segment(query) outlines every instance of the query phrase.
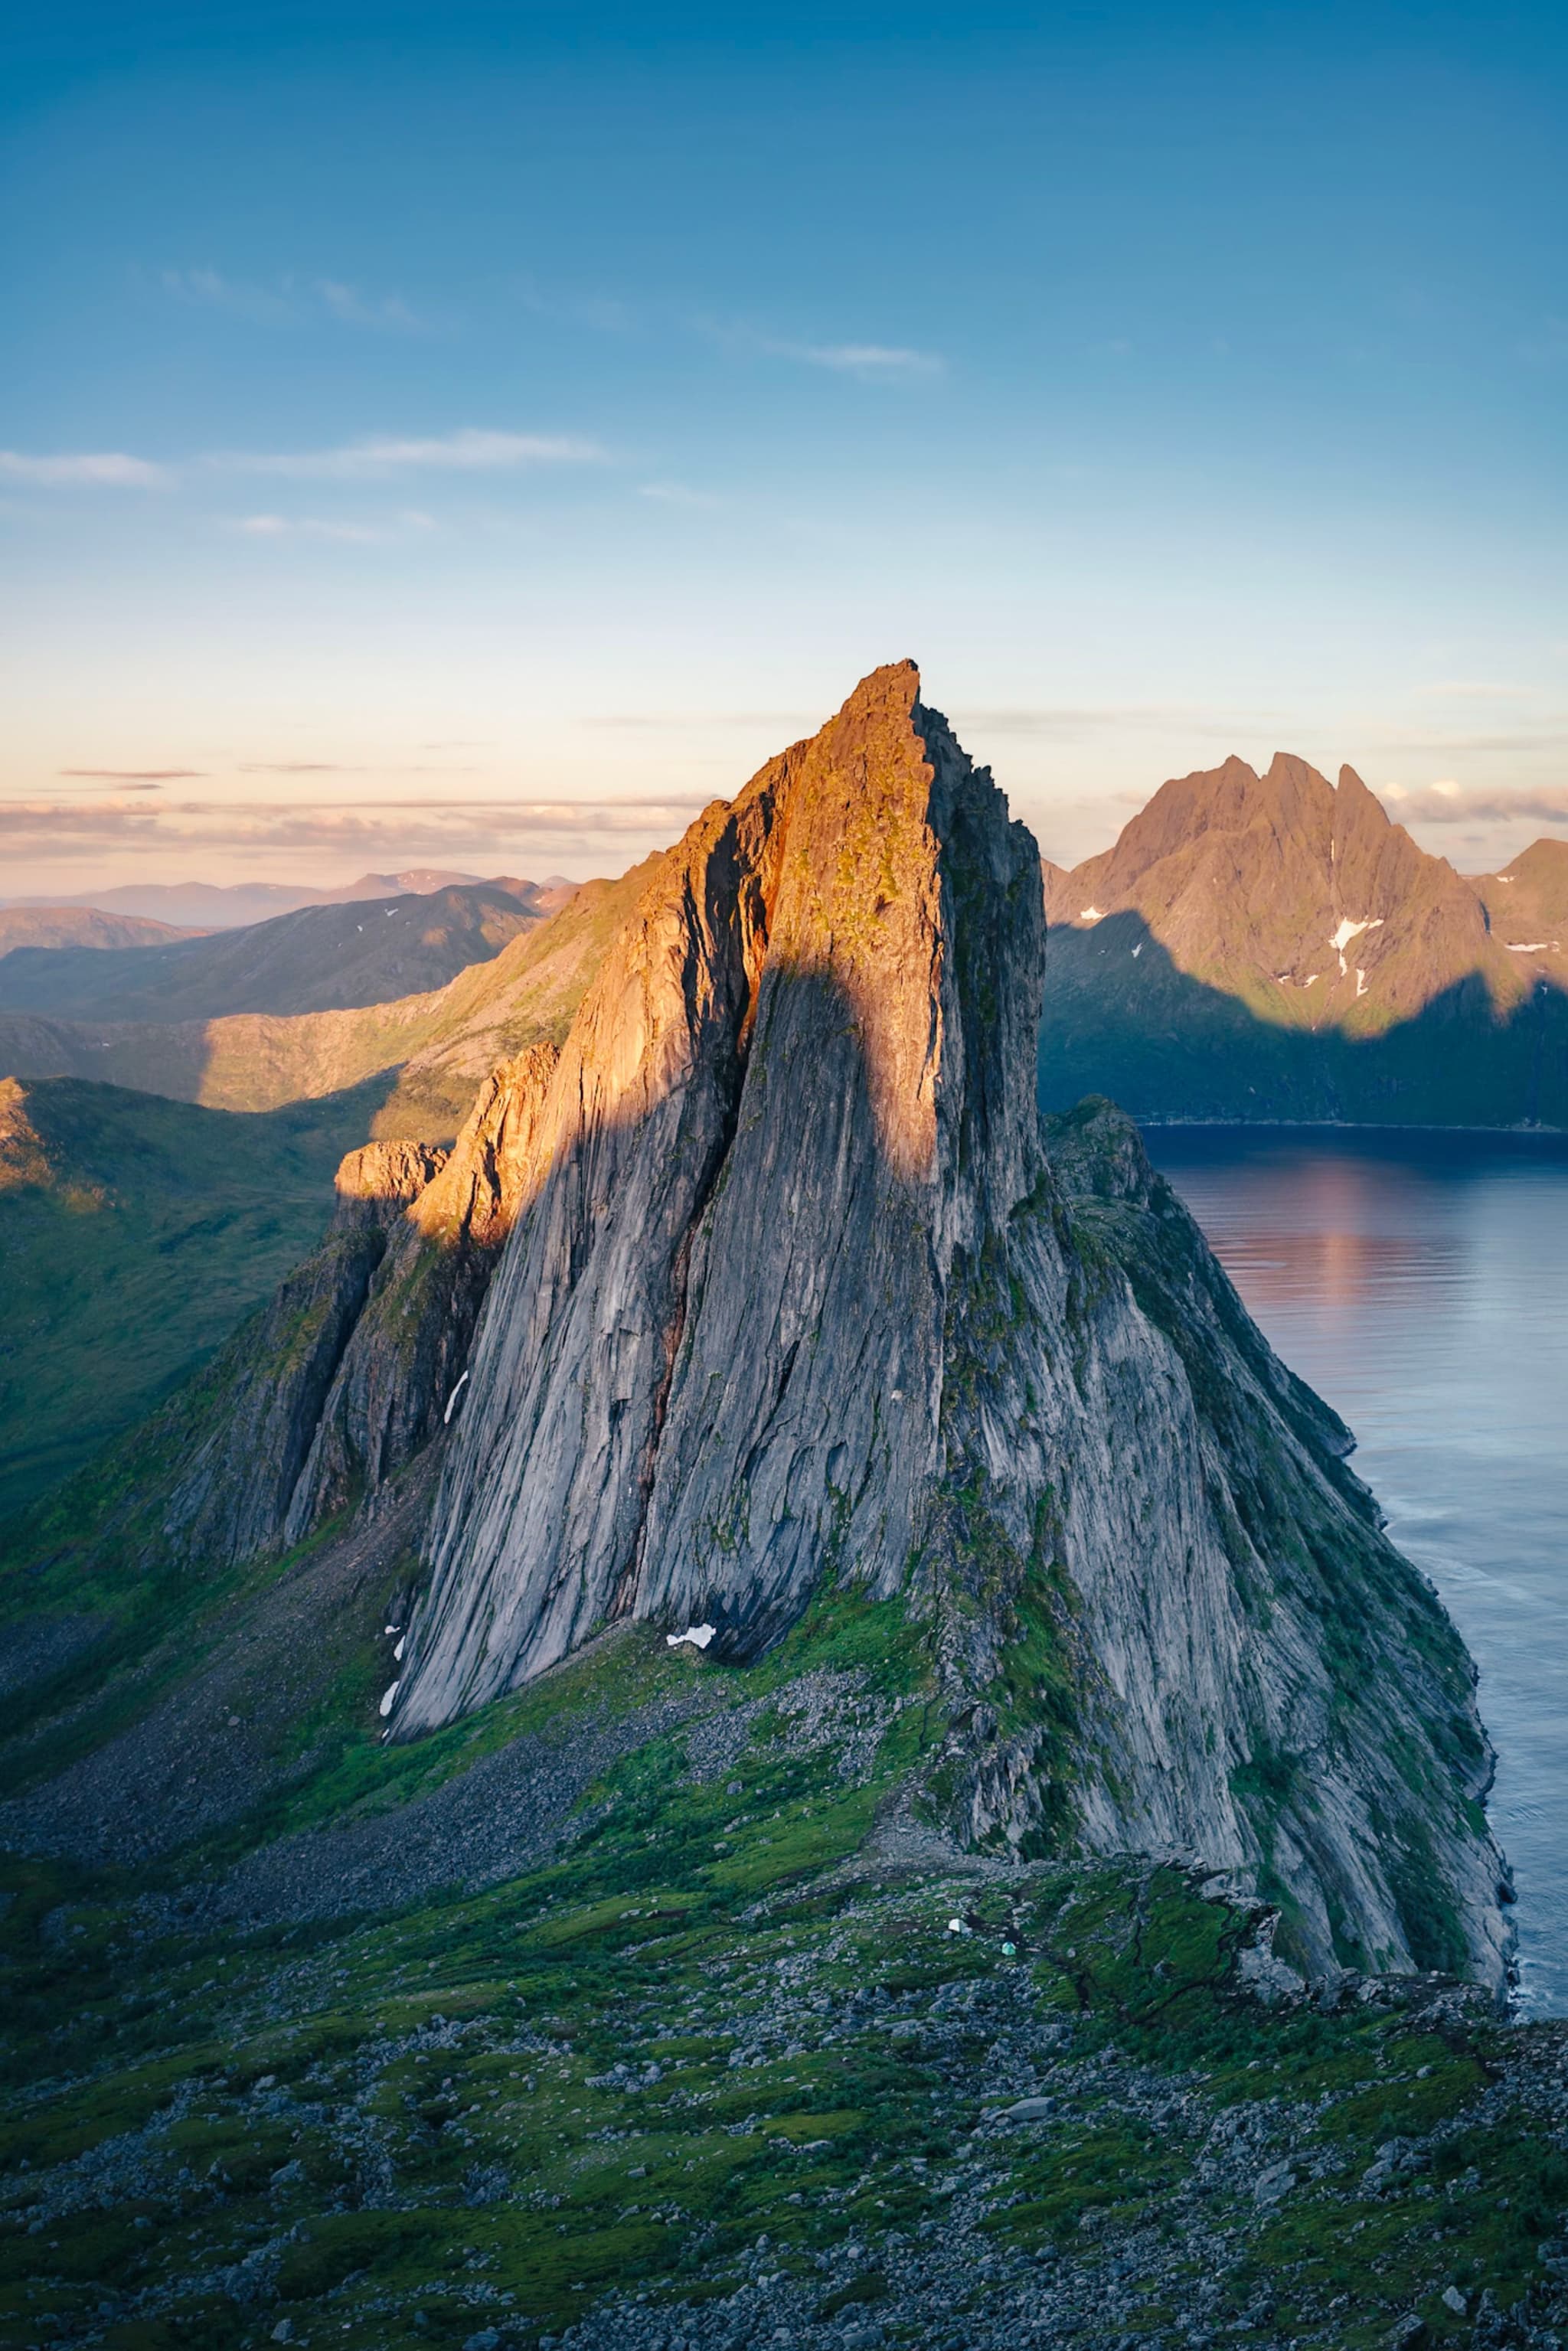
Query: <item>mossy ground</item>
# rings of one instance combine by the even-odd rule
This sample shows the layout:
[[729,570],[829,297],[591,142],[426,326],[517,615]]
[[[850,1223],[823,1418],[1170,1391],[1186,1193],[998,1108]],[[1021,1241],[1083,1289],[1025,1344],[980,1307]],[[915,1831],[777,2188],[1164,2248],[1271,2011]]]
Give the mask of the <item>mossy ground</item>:
[[[1236,1977],[1256,1921],[1171,1867],[946,1865],[912,1821],[907,1795],[932,1735],[927,1634],[898,1607],[830,1593],[760,1667],[726,1669],[632,1632],[429,1742],[385,1747],[359,1690],[319,1770],[249,1837],[406,1802],[506,1740],[695,1688],[701,1718],[625,1755],[587,1794],[572,1838],[549,1865],[487,1890],[433,1896],[396,1914],[321,1926],[170,1931],[146,1885],[13,1860],[0,1923],[9,2098],[0,2144],[0,2345],[98,2342],[118,2351],[262,2345],[287,2316],[298,2339],[362,2347],[538,2340],[600,2305],[695,2311],[761,2291],[794,2296],[812,2325],[873,2313],[892,2341],[954,2340],[1014,2276],[1110,2277],[1121,2340],[1169,2340],[1192,2301],[1239,2340],[1371,2351],[1398,2312],[1418,2310],[1438,2342],[1469,2333],[1439,2300],[1450,2283],[1525,2308],[1568,2203],[1568,2157],[1516,2078],[1521,2048],[1551,2060],[1555,2032],[1382,2000],[1269,2013]],[[973,2245],[975,2273],[936,2337],[914,2323],[900,2283],[904,2249]],[[1057,2101],[1045,2122],[1009,2126],[993,2109],[1040,2086]],[[1393,2139],[1423,2149],[1416,2165],[1369,2184],[1376,2149]],[[1289,2192],[1260,2204],[1254,2176],[1277,2158],[1292,2164]],[[228,1859],[244,1835],[187,1858],[187,1869]]]

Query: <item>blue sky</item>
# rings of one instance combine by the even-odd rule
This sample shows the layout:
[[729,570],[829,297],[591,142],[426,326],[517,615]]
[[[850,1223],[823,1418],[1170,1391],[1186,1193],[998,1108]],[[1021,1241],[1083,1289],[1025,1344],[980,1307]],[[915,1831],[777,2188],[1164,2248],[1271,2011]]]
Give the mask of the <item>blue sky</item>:
[[1478,866],[1568,820],[1568,587],[1564,579],[1568,23],[1559,9],[1231,8],[640,10],[224,5],[54,9],[1,56],[0,294],[9,328],[0,388],[0,825],[11,892],[172,874],[315,879],[417,860],[481,870],[616,870],[827,714],[866,668],[905,653],[1054,856],[1088,854],[1169,773],[1285,747],[1357,767],[1428,845]]

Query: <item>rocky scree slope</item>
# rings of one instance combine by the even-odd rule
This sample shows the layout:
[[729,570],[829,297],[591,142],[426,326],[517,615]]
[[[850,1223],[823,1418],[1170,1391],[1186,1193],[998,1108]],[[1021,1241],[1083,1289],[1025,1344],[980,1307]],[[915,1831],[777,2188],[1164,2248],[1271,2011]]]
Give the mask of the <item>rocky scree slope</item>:
[[1445,1966],[1501,1982],[1500,1867],[1479,1810],[1490,1773],[1467,1657],[1428,1588],[1383,1540],[1372,1503],[1343,1466],[1347,1433],[1277,1364],[1124,1121],[1101,1109],[1061,1146],[1098,1170],[1076,1215],[1052,1175],[1032,1091],[1045,943],[1035,845],[900,665],[873,674],[821,735],[768,765],[732,806],[716,805],[659,865],[580,1009],[538,1106],[522,1197],[481,1322],[428,1535],[429,1589],[413,1621],[391,1727],[408,1739],[529,1679],[618,1617],[712,1629],[710,1656],[744,1661],[766,1650],[819,1588],[842,1578],[922,1606],[943,1652],[949,1728],[931,1798],[964,1837],[1013,1849],[1178,1852],[1242,1872],[1287,1907],[1295,1947],[1312,1965]]
[[[1452,1984],[1350,1979],[1307,1998],[1269,1953],[1275,1916],[1208,1878],[1140,1863],[1060,1865],[958,1854],[900,1811],[896,1792],[925,1720],[929,1653],[900,1607],[839,1591],[750,1670],[727,1669],[622,1625],[535,1685],[427,1742],[350,1747],[291,1757],[290,1829],[225,1870],[234,1842],[211,1836],[172,1864],[133,1840],[183,1805],[185,1834],[213,1823],[212,1788],[255,1775],[264,1710],[289,1669],[313,1672],[329,1625],[297,1610],[287,1653],[230,1623],[207,1667],[216,1718],[172,1723],[165,1817],[100,1801],[89,1823],[133,1868],[0,1855],[0,2032],[9,2090],[0,2125],[0,2340],[242,2351],[328,2337],[349,2351],[737,2351],[770,2339],[854,2351],[913,2340],[949,2351],[1239,2340],[1260,2351],[1435,2351],[1443,2345],[1552,2351],[1568,2311],[1568,2113],[1562,2022],[1513,2025]],[[368,1569],[334,1570],[339,1625]],[[356,1604],[381,1604],[398,1569],[388,1556]],[[252,1603],[276,1612],[310,1566]]]
[[1537,904],[1536,875],[1552,871],[1549,841],[1519,860],[1513,885],[1469,880],[1416,845],[1347,766],[1335,787],[1301,759],[1280,754],[1261,778],[1242,759],[1166,783],[1108,851],[1069,872],[1045,868],[1047,909],[1053,934],[1040,1050],[1041,1101],[1061,1108],[1092,1085],[1142,1116],[1413,1120],[1448,1124],[1568,1121],[1568,1007],[1555,925]]

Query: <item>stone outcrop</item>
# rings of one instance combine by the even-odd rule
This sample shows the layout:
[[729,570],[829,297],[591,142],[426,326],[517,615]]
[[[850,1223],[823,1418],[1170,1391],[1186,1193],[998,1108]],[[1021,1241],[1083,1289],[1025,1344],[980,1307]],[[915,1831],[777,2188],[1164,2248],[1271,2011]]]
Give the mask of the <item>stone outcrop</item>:
[[556,1052],[534,1046],[492,1073],[453,1149],[395,1141],[371,1144],[347,1155],[337,1174],[338,1211],[326,1239],[233,1341],[209,1376],[195,1442],[175,1477],[163,1521],[165,1536],[184,1554],[207,1561],[241,1562],[300,1540],[329,1517],[376,1491],[433,1437],[451,1407],[496,1258],[523,1196],[538,1113]]
[[[387,1245],[327,1395],[283,1528],[286,1541],[296,1541],[322,1520],[382,1485],[427,1442],[459,1401],[458,1391],[480,1306],[499,1250],[531,1178],[538,1113],[556,1054],[542,1045],[501,1066],[487,1081],[456,1144],[389,1229]],[[367,1145],[367,1155],[402,1155],[419,1149],[404,1143]]]
[[966,1836],[1019,1849],[1175,1852],[1248,1877],[1287,1908],[1296,1951],[1312,1965],[1449,1966],[1500,1980],[1499,1860],[1478,1812],[1490,1770],[1467,1657],[1429,1590],[1380,1535],[1375,1508],[1343,1463],[1348,1435],[1273,1358],[1124,1121],[1103,1108],[1047,1137],[1035,1111],[1033,1061],[1045,954],[1037,850],[985,771],[973,768],[905,663],[870,676],[821,735],[769,763],[731,806],[711,808],[658,867],[587,997],[532,1113],[519,1210],[486,1301],[430,1530],[430,1587],[415,1616],[392,1725],[404,1737],[529,1679],[617,1616],[713,1627],[710,1659],[753,1658],[831,1581],[904,1596],[936,1646],[950,1711],[927,1796]]
[[49,1186],[54,1173],[46,1147],[31,1119],[26,1089],[15,1078],[0,1079],[0,1192]]

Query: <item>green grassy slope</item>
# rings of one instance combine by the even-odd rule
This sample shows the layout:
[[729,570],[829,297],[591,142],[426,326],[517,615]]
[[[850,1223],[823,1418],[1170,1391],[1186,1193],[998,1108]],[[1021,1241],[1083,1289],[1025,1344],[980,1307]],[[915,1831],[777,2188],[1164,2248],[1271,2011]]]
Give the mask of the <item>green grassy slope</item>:
[[27,1082],[24,1113],[37,1141],[37,1165],[0,1190],[0,1520],[78,1467],[184,1378],[318,1241],[333,1210],[332,1174],[342,1153],[363,1141],[384,1083],[247,1118],[73,1079]]
[[[827,2323],[874,2322],[887,2344],[1231,2341],[1370,2351],[1407,2314],[1437,2344],[1479,2340],[1443,2293],[1524,2319],[1552,2316],[1568,2163],[1548,2127],[1563,2028],[1511,2029],[1427,1985],[1270,2011],[1242,1989],[1260,1922],[1173,1867],[966,1863],[921,1831],[916,1786],[936,1735],[929,1628],[843,1592],[828,1594],[762,1666],[727,1669],[623,1630],[527,1691],[413,1747],[378,1743],[380,1590],[365,1595],[366,1645],[308,1727],[313,1761],[287,1791],[221,1837],[136,1876],[20,1860],[5,1865],[0,1964],[9,2102],[0,2134],[0,2343],[100,2343],[110,2351],[225,2350],[290,2339],[384,2351],[420,2345],[532,2346],[598,2310],[606,2349],[804,2339]],[[630,1719],[654,1725],[581,1792],[557,1856],[493,1886],[437,1885],[368,1917],[237,1926],[213,1908],[213,1887],[258,1844],[415,1821],[419,1807],[521,1740],[566,1741]],[[1009,2123],[998,2111],[1026,2093],[1054,2102],[1040,2121]]]

